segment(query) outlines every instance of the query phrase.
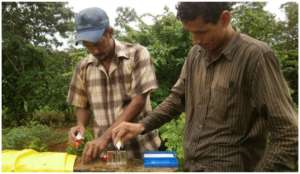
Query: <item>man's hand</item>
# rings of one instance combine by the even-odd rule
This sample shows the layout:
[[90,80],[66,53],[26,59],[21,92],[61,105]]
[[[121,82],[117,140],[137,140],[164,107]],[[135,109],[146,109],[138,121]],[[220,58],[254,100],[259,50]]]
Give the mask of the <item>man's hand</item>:
[[69,132],[69,137],[68,135],[69,139],[69,144],[74,145],[76,141],[76,136],[79,132],[83,137],[84,135],[85,130],[84,126],[78,125],[73,127],[72,127]]
[[83,163],[87,163],[92,160],[97,158],[98,157],[99,157],[101,151],[106,148],[110,140],[111,139],[104,137],[106,136],[102,136],[98,138],[87,143],[84,148],[82,155],[82,159]]
[[145,129],[143,124],[139,123],[121,122],[117,127],[113,129],[112,134],[113,142],[118,142],[116,141],[121,140],[123,143],[137,136],[145,130],[143,129]]

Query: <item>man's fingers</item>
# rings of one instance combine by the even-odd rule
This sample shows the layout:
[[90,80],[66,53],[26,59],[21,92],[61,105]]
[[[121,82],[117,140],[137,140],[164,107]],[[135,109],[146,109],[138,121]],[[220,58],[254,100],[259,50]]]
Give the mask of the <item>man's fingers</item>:
[[72,144],[74,144],[76,139],[75,135],[76,131],[74,128],[75,127],[71,128],[68,134],[69,143]]
[[125,135],[122,140],[125,141],[127,141],[133,138],[132,134],[129,133]]
[[89,149],[89,143],[87,143],[84,148],[82,155],[82,162],[85,163],[86,163],[87,150]]
[[118,130],[115,128],[112,130],[112,138],[114,141],[117,134]]
[[121,123],[113,129],[112,133],[112,137],[114,141],[115,144],[118,139],[119,133],[122,129],[123,130],[126,125],[123,121],[122,123]]
[[80,133],[83,137],[84,133],[84,129],[80,128],[82,127],[77,126],[75,127],[73,127],[71,128],[69,133],[70,137],[74,139],[75,141],[77,133]]
[[78,132],[83,136],[84,136],[85,129],[83,127],[79,127],[77,131]]
[[[90,160],[95,159],[98,147],[97,149],[97,146],[94,144],[92,144],[90,155]],[[95,158],[94,156],[95,154]]]
[[90,145],[86,152],[85,161],[86,163],[90,161],[92,157],[93,149],[94,149],[93,145]]
[[121,140],[122,140],[124,143],[123,138],[128,132],[126,128],[123,128],[118,131],[114,140],[116,141]]
[[119,130],[124,128],[125,126],[126,128],[126,124],[127,123],[123,122],[121,123],[114,128],[113,131],[114,132],[118,132]]
[[83,153],[82,158],[84,163],[89,163],[87,162],[91,161],[94,149],[93,145],[94,146],[91,142],[88,142],[85,147]]
[[75,136],[76,133],[76,130],[73,126],[73,129],[72,127],[69,133],[70,137],[73,139],[75,139],[76,134]]
[[98,153],[99,153],[99,149],[101,149],[97,146],[95,145],[93,146],[92,155],[92,159],[95,159],[96,158]]

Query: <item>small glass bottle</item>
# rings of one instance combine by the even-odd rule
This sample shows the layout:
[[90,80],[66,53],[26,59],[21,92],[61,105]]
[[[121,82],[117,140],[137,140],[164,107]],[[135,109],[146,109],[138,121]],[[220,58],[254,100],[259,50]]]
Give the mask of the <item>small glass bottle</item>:
[[84,139],[84,137],[79,133],[81,132],[78,132],[75,138],[75,148],[79,148],[79,147],[82,143]]

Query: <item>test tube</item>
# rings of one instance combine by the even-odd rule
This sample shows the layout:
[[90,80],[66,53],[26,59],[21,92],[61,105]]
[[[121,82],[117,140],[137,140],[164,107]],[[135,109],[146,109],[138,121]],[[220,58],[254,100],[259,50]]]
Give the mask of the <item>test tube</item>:
[[127,163],[127,151],[107,151],[107,161],[108,165],[126,165]]
[[127,151],[119,151],[119,156],[120,162],[119,160],[120,164],[121,165],[126,165],[127,163]]
[[113,165],[115,161],[115,151],[107,151],[107,162],[109,165]]

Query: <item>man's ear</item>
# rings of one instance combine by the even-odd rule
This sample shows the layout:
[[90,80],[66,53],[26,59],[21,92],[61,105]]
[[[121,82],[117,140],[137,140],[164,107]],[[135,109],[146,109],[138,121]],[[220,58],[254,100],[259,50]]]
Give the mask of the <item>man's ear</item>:
[[105,32],[106,35],[112,37],[113,33],[113,28],[112,27],[108,27]]
[[231,14],[228,10],[224,10],[221,14],[219,20],[219,21],[223,27],[224,26],[230,25],[229,24],[231,20]]

